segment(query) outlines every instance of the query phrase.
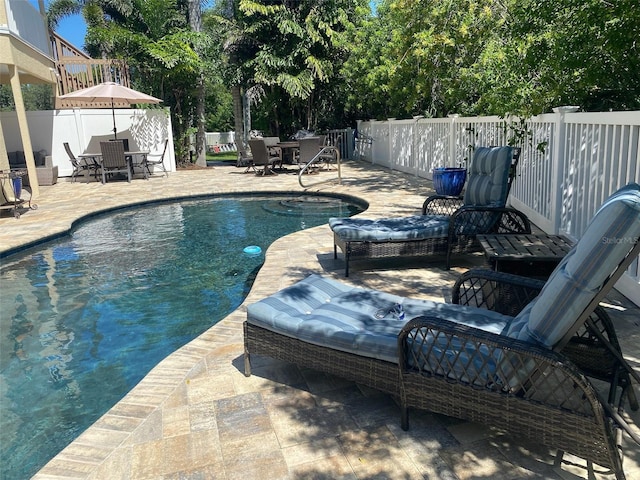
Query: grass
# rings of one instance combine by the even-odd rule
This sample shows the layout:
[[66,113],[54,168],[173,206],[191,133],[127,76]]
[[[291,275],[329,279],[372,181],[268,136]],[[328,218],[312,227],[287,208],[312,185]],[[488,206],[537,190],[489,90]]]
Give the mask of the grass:
[[229,161],[236,162],[237,158],[237,152],[231,151],[232,152],[211,153],[207,152],[206,157],[206,161],[225,161],[223,162]]

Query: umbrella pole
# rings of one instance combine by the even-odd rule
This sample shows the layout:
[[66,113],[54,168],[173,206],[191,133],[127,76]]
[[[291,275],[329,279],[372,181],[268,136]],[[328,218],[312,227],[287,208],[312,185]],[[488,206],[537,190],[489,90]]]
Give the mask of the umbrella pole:
[[112,106],[113,130],[114,134],[114,139],[118,140],[117,139],[117,131],[115,117],[114,101],[112,96],[111,100]]

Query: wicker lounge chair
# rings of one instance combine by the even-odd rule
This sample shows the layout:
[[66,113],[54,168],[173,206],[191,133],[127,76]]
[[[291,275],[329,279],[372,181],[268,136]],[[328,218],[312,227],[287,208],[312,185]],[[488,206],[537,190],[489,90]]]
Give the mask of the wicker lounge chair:
[[479,251],[479,245],[475,238],[476,234],[497,233],[531,233],[530,223],[526,216],[515,209],[505,206],[515,172],[521,149],[510,147],[479,147],[475,151],[470,167],[465,194],[461,197],[437,195],[431,196],[424,202],[421,215],[378,219],[348,218],[330,218],[329,224],[334,234],[334,258],[337,258],[338,247],[343,251],[345,260],[345,277],[349,274],[350,259],[361,257],[368,258],[445,255],[445,268],[449,269],[452,253]]
[[[631,378],[639,379],[621,355],[610,320],[598,305],[640,251],[640,186],[634,184],[617,191],[597,212],[582,237],[541,288],[539,281],[496,272],[478,276],[470,272],[455,285],[453,298],[461,304],[449,304],[409,299],[373,290],[356,288],[315,275],[249,306],[244,326],[245,344],[245,374],[251,375],[250,354],[264,355],[343,377],[400,397],[402,428],[408,428],[408,408],[419,408],[488,425],[558,450],[560,460],[565,451],[612,470],[618,479],[624,479],[618,432],[625,431],[639,444],[640,439],[622,418],[620,410],[625,397],[635,400],[630,388]],[[593,378],[603,379],[610,383],[608,399],[596,390]]]

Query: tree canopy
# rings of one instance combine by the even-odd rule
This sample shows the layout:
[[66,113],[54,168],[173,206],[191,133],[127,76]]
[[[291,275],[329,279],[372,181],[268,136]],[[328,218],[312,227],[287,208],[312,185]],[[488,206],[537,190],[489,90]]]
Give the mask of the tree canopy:
[[370,117],[418,115],[441,116],[451,113],[474,115],[538,114],[560,105],[580,105],[584,110],[637,109],[640,102],[639,77],[633,74],[640,60],[639,44],[640,16],[633,0],[606,2],[599,0],[405,0],[382,0],[377,7],[377,15],[366,19],[361,27],[353,30],[351,53],[343,71],[353,88],[349,103]]
[[635,0],[554,0],[378,0],[373,11],[369,0],[216,0],[203,12],[202,31],[193,27],[188,14],[198,0],[55,0],[48,11],[52,20],[81,9],[88,23],[87,48],[92,55],[121,57],[130,63],[134,83],[172,106],[174,125],[185,139],[193,130],[197,113],[198,78],[205,78],[205,121],[209,130],[230,128],[234,116],[237,131],[242,102],[251,102],[253,127],[284,137],[299,128],[315,129],[353,125],[355,119],[447,115],[531,115],[546,112],[559,105],[579,105],[584,110],[630,110],[640,108],[640,77],[636,74],[640,61],[640,13]]

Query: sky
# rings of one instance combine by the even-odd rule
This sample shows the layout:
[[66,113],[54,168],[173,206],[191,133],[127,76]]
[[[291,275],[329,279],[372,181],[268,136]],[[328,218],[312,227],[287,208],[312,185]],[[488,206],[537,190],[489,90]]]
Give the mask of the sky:
[[[76,47],[82,49],[86,32],[86,25],[81,15],[72,15],[74,16],[67,17],[60,21],[55,32]],[[51,0],[45,0],[45,8],[47,8]],[[38,8],[37,4],[37,0],[31,2]]]
[[56,29],[56,33],[76,47],[82,49],[84,45],[84,39],[86,32],[86,25],[83,18],[79,15],[73,15],[75,16],[68,17],[60,21]]

